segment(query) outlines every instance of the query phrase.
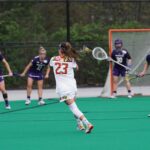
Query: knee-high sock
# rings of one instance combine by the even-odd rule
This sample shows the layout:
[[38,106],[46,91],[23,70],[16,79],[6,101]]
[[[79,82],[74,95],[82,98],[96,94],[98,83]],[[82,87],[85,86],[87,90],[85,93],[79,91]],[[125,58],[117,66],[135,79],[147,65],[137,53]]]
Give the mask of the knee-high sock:
[[[83,116],[83,113],[80,111],[75,102],[70,105],[69,106],[70,109],[75,116],[76,117],[80,119],[81,117],[82,116]],[[83,117],[82,120],[81,120],[86,126],[90,123],[89,122],[86,118],[87,117]]]
[[68,105],[73,114],[78,118],[79,118],[84,115],[83,114],[81,111],[80,111],[75,102],[70,105]]

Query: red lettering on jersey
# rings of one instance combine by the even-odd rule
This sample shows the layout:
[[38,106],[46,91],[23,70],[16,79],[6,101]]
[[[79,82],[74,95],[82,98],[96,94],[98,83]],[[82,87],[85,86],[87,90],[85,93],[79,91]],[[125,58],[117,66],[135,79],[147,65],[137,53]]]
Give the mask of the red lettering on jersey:
[[62,63],[56,62],[55,65],[57,66],[56,69],[56,74],[67,74],[68,68],[68,64],[66,63]]

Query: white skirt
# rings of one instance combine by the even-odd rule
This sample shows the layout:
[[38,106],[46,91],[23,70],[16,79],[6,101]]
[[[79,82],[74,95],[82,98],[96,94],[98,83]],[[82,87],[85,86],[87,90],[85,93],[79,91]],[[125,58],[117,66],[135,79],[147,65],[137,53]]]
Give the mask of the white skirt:
[[64,80],[58,81],[56,83],[56,92],[59,96],[60,98],[60,102],[70,99],[72,99],[76,97],[77,91],[77,87],[76,80],[74,79],[66,79],[68,80]]

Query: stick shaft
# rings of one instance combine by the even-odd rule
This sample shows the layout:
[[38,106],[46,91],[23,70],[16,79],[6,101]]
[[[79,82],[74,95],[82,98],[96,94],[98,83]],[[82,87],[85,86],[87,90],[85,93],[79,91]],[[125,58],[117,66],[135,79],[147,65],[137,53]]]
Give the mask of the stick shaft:
[[3,75],[1,76],[0,77],[0,78],[11,77],[13,76],[7,75]]
[[114,60],[110,57],[107,58],[109,59],[107,60],[112,61],[117,64],[123,67],[127,70],[131,70],[132,69],[128,67],[122,64],[121,64],[118,62]]

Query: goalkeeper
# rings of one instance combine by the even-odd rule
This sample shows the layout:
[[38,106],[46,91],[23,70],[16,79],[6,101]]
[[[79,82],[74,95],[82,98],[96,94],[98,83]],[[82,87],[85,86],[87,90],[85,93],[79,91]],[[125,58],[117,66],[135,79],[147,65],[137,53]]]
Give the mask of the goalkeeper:
[[[116,39],[114,43],[115,49],[113,51],[111,56],[113,60],[114,60],[121,64],[130,68],[132,63],[132,61],[131,57],[129,53],[126,49],[123,48],[123,43],[121,39]],[[125,80],[126,87],[128,91],[128,98],[132,98],[131,89],[131,85],[129,81],[128,79],[127,81],[126,74],[129,70],[127,70],[123,67],[115,63],[113,69],[113,93],[111,97],[112,98],[116,98],[117,94],[118,81],[120,76],[124,78]]]

